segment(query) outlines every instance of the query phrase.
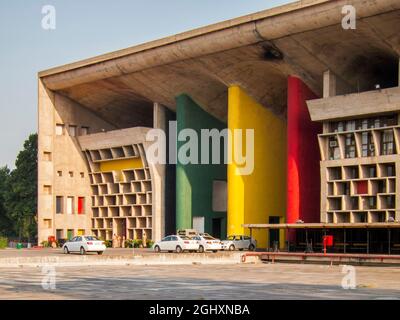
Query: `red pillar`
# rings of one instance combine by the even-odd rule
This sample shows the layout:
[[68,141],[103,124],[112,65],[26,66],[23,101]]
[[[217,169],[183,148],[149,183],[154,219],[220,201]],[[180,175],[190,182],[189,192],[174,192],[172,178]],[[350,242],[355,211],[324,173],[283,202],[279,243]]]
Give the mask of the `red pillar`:
[[[288,80],[288,161],[287,196],[287,223],[294,223],[298,220],[302,220],[306,223],[320,222],[320,155],[317,135],[322,132],[322,125],[311,120],[306,101],[318,98],[298,77],[290,76]],[[293,239],[293,235],[289,235],[289,240]]]

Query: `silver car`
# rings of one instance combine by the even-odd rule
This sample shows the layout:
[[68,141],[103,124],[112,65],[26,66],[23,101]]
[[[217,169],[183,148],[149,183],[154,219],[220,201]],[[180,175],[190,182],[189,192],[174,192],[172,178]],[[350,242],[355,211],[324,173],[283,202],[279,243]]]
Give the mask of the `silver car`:
[[191,238],[194,240],[198,240],[199,242],[199,252],[202,253],[205,251],[211,251],[215,253],[216,252],[222,250],[222,246],[221,241],[220,239],[217,239],[206,233],[202,233]]
[[243,235],[231,235],[233,236],[228,236],[227,240],[222,241],[222,246],[223,250],[227,250],[232,251],[239,249],[237,250],[248,250],[253,251],[257,248],[257,244],[256,240],[251,237]]
[[192,239],[186,236],[172,235],[164,238],[160,241],[156,242],[153,246],[153,250],[156,252],[166,251],[171,252],[176,251],[174,252],[180,253],[184,251],[195,251],[199,250],[199,241],[195,240]]
[[100,256],[106,250],[106,246],[105,246],[104,242],[98,239],[94,236],[77,236],[70,240],[65,243],[62,248],[64,253],[67,254],[74,252],[79,252],[82,256],[88,252],[97,252]]

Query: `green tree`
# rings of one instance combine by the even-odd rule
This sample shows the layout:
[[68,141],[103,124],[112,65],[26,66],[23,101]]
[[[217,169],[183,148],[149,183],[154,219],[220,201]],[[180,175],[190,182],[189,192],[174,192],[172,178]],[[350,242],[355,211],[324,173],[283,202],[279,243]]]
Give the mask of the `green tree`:
[[7,236],[11,234],[12,225],[11,221],[8,216],[7,213],[5,201],[8,190],[9,179],[10,175],[10,171],[8,167],[4,167],[0,168],[0,235],[7,235]]
[[19,152],[15,164],[15,168],[11,173],[9,177],[8,186],[5,197],[5,205],[8,218],[12,221],[14,233],[21,239],[25,239],[29,240],[37,236],[37,224],[36,220],[37,200],[37,134],[33,134],[25,141],[23,150]]

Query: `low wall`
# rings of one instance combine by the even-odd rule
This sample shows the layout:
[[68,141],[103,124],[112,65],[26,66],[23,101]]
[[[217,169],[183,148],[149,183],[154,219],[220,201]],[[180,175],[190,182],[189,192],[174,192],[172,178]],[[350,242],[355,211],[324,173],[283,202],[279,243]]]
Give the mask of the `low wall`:
[[[235,252],[233,253],[217,253],[195,254],[190,254],[184,253],[180,254],[168,253],[125,256],[102,256],[88,255],[84,256],[76,255],[45,256],[25,257],[10,257],[0,258],[0,268],[39,267],[46,265],[61,266],[65,267],[72,266],[82,266],[133,265],[180,265],[203,264],[237,264],[242,263],[242,253]],[[246,262],[253,263],[259,261],[258,257],[249,257]]]

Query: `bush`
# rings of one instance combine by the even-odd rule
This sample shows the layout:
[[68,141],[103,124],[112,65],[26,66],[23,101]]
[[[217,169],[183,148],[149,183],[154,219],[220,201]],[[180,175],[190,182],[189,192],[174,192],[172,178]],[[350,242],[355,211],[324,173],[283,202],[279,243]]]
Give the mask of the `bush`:
[[142,247],[142,240],[141,239],[137,239],[136,241],[135,239],[135,248],[139,248]]
[[108,248],[112,248],[112,240],[103,240],[106,247]]
[[47,241],[42,241],[41,244],[42,246],[48,248],[46,247],[50,247],[50,243]]
[[133,240],[129,239],[125,241],[125,247],[128,248],[136,248],[136,240]]
[[[135,239],[133,240],[129,239],[125,241],[125,247],[128,248],[141,248],[143,243],[144,242],[140,239]],[[147,248],[151,248],[153,246],[154,242],[155,241],[149,240],[146,241],[147,247]]]
[[0,249],[5,249],[8,245],[8,239],[5,237],[0,237]]
[[[125,242],[125,248],[138,248],[142,247],[142,245],[143,241],[139,239],[127,239]],[[154,242],[155,241],[149,240],[146,241],[147,245],[147,248],[151,248],[153,246]]]
[[123,244],[125,244],[125,248],[132,248],[132,240],[128,240],[130,239],[124,241],[126,242]]
[[154,241],[150,240],[147,240],[146,244],[147,242],[147,248],[152,248],[153,244],[154,246]]

